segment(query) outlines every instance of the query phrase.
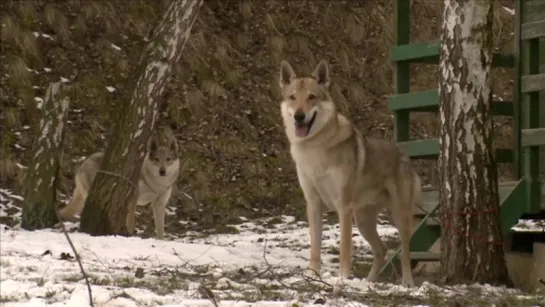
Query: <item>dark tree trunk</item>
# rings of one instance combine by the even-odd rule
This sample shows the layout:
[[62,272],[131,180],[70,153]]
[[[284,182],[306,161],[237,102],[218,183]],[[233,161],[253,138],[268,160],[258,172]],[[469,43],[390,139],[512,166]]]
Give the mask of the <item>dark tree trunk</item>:
[[63,141],[65,121],[69,105],[69,101],[65,87],[62,83],[59,82],[50,84],[43,102],[38,105],[42,112],[42,117],[39,124],[38,131],[33,147],[33,157],[28,168],[26,180],[21,227],[25,229],[30,230],[49,228],[55,225],[58,221],[56,211],[56,200],[57,178],[60,162],[62,158],[63,150],[62,145]]
[[147,150],[147,144],[153,128],[158,109],[158,104],[173,66],[180,58],[184,46],[188,39],[193,25],[198,15],[202,0],[175,0],[170,5],[153,34],[141,57],[137,72],[138,78],[134,84],[130,98],[121,105],[106,149],[100,171],[97,175],[89,192],[81,218],[80,230],[93,235],[110,235],[115,234],[128,235],[132,234],[132,229],[127,229],[126,222],[129,207],[136,198],[136,187],[141,166]]
[[506,282],[507,272],[502,243],[496,162],[493,151],[493,130],[491,108],[491,65],[493,48],[492,35],[493,0],[451,0],[445,2],[443,17],[442,40],[440,60],[440,113],[441,119],[440,152],[441,205],[440,209],[442,230],[441,245],[441,268],[447,283],[473,282],[500,283]]

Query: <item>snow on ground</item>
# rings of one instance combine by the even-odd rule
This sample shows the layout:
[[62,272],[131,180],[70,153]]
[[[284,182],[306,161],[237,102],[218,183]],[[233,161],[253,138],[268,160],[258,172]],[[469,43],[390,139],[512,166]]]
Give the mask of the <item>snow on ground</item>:
[[[95,306],[283,306],[424,306],[461,300],[461,305],[468,301],[488,299],[483,306],[490,306],[492,301],[526,302],[519,306],[537,306],[536,302],[545,298],[536,296],[526,296],[516,290],[476,285],[447,288],[437,286],[425,281],[412,289],[402,287],[397,283],[368,283],[361,272],[341,284],[337,277],[338,263],[338,225],[324,225],[323,258],[322,279],[309,278],[304,274],[309,255],[308,230],[306,223],[296,221],[286,215],[273,224],[266,220],[248,221],[236,227],[240,233],[200,237],[187,233],[181,238],[165,241],[135,237],[120,237],[114,236],[94,237],[81,233],[69,233],[90,281]],[[7,307],[24,306],[88,306],[88,291],[74,254],[62,232],[57,229],[30,232],[0,224],[0,304]],[[369,269],[371,257],[369,246],[359,235],[354,235],[355,268],[365,271]],[[10,200],[14,197],[6,190],[0,190],[0,212],[13,211]],[[379,225],[379,233],[389,244],[396,239],[397,231],[389,225]],[[333,289],[340,289],[339,294],[333,294]]]

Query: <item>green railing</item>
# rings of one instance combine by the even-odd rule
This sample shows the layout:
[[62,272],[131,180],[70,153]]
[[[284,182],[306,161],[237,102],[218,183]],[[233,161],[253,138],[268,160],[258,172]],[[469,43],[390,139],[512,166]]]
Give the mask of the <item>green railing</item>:
[[[545,105],[545,89],[545,0],[516,0],[517,28],[515,32],[515,54],[494,53],[492,67],[514,68],[514,90],[513,101],[492,101],[491,110],[492,114],[498,116],[512,116],[514,141],[512,148],[496,148],[496,158],[498,163],[513,163],[516,177],[515,181],[499,183],[502,229],[507,234],[523,213],[531,213],[545,209],[545,190],[540,181],[540,176],[545,173],[545,150],[539,146],[545,146]],[[411,92],[410,85],[410,65],[414,63],[439,64],[439,41],[410,44],[410,0],[395,0],[395,39],[390,56],[395,68],[394,75],[395,94],[389,97],[388,104],[394,114],[395,124],[395,138],[401,148],[413,159],[437,159],[439,155],[439,142],[437,138],[409,140],[410,112],[424,112],[439,113],[439,99],[437,87],[423,91]],[[439,192],[437,187],[423,190],[423,203],[414,214],[423,218],[422,222],[415,228],[410,245],[413,262],[439,260],[439,255],[428,252],[440,236],[441,231],[437,216],[439,205]],[[383,272],[389,271],[396,262],[398,252],[383,268]]]

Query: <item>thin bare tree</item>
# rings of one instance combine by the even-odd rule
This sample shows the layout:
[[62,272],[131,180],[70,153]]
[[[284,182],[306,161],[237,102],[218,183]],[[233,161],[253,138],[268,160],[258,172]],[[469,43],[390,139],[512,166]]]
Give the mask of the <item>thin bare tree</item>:
[[154,32],[142,55],[136,74],[136,80],[127,80],[132,84],[132,95],[119,108],[117,115],[112,118],[113,125],[109,137],[109,144],[105,151],[101,168],[92,185],[81,217],[80,230],[93,235],[104,235],[117,234],[128,235],[132,234],[133,229],[127,229],[126,222],[129,211],[134,209],[137,194],[137,181],[147,149],[147,144],[154,126],[158,110],[158,104],[172,70],[173,65],[179,60],[185,45],[189,38],[192,27],[198,15],[202,0],[173,0]]
[[38,108],[41,110],[42,116],[39,123],[37,135],[34,142],[33,149],[33,156],[27,170],[26,181],[26,185],[24,197],[21,227],[28,230],[40,229],[53,227],[58,221],[56,211],[56,203],[57,181],[60,164],[63,153],[63,142],[65,122],[69,106],[69,102],[67,87],[60,82],[49,84],[44,100],[38,104]]

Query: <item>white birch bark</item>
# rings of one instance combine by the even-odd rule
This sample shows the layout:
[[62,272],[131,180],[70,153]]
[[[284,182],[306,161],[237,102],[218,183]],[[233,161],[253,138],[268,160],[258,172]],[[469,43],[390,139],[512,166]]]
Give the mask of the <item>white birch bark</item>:
[[69,99],[67,96],[66,86],[59,82],[49,84],[45,97],[43,101],[39,101],[37,107],[42,111],[41,118],[39,122],[38,131],[33,147],[33,157],[27,170],[22,219],[22,228],[29,230],[48,228],[56,224],[58,220],[55,212],[56,198],[56,184],[57,176],[63,152],[63,133],[67,114],[69,106]]
[[440,66],[440,112],[441,128],[440,143],[441,151],[439,160],[441,176],[441,224],[443,228],[441,241],[442,253],[442,269],[447,282],[475,281],[486,282],[502,282],[507,277],[502,246],[498,245],[501,240],[501,226],[499,218],[499,205],[496,164],[493,151],[492,116],[490,112],[491,96],[492,29],[493,0],[445,0],[444,4]]

